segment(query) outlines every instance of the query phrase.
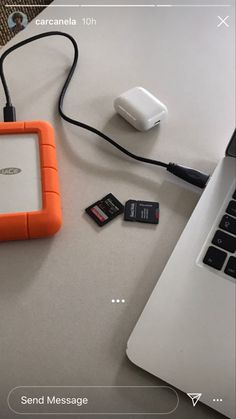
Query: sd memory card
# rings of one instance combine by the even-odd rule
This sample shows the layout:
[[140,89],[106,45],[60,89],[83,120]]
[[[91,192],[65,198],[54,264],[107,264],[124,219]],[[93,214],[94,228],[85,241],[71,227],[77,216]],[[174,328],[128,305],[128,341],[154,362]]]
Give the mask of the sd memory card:
[[87,208],[85,210],[88,215],[100,226],[104,225],[120,214],[124,212],[124,206],[116,199],[114,195],[110,193],[100,200],[91,205]]
[[129,221],[136,221],[146,223],[154,224],[158,224],[159,222],[159,203],[157,202],[141,201],[132,200],[128,200],[125,205],[124,216],[124,220]]

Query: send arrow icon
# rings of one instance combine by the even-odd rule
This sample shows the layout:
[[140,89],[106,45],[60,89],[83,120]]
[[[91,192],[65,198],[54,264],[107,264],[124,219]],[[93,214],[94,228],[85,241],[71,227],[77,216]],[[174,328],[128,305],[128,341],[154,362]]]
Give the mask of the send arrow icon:
[[202,393],[187,393],[187,395],[191,398],[193,406],[194,407],[195,407],[199,400],[202,395]]

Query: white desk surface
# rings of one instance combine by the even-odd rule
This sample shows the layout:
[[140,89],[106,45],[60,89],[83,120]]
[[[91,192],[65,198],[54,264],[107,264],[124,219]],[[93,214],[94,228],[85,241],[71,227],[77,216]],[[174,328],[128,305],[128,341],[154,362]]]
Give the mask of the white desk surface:
[[[61,120],[57,112],[57,98],[72,60],[72,49],[68,40],[55,37],[36,42],[17,51],[6,60],[5,71],[19,120],[41,119],[50,121],[55,126],[63,208],[63,228],[54,238],[36,241],[0,243],[0,328],[1,334],[0,353],[1,419],[16,417],[6,405],[7,394],[13,387],[25,385],[60,385],[81,386],[97,385],[118,386],[161,385],[162,381],[140,370],[129,362],[125,354],[127,340],[140,314],[200,196],[199,190],[180,181],[162,169],[132,161],[94,135]],[[234,128],[234,80],[233,9],[195,8],[48,8],[40,15],[41,19],[74,17],[78,26],[37,26],[34,21],[11,41],[8,46],[42,31],[61,30],[70,33],[78,42],[80,50],[80,62],[65,100],[65,110],[68,115],[97,127],[136,153],[168,162],[173,161],[211,172],[221,157]],[[148,133],[139,133],[113,112],[113,98],[135,85],[144,86],[168,105],[169,119]],[[160,224],[156,226],[124,222],[120,216],[101,229],[83,212],[85,208],[111,191],[123,203],[130,199],[158,201],[160,205]],[[188,397],[179,392],[180,406],[172,416],[176,419],[191,418],[195,419],[216,418],[221,416],[200,404],[194,410]],[[230,27],[217,27],[219,15],[230,15]],[[81,17],[95,17],[97,26],[83,26]],[[112,298],[125,298],[125,304],[111,304]],[[1,107],[5,104],[1,88]]]

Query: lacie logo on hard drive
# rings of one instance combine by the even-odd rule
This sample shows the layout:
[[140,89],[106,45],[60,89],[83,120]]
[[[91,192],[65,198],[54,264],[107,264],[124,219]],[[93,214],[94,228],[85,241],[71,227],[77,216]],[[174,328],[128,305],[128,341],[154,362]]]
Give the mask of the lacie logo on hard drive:
[[22,169],[12,167],[8,168],[0,169],[0,175],[15,175],[20,173],[22,171],[20,170]]

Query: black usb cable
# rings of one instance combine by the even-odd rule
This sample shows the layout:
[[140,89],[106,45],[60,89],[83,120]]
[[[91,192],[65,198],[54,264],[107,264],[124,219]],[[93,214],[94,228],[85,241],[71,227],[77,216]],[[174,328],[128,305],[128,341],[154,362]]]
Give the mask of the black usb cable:
[[59,97],[58,108],[59,113],[62,118],[69,123],[89,131],[104,139],[106,141],[131,158],[146,163],[166,168],[169,172],[190,183],[201,188],[205,187],[209,179],[209,175],[197,170],[173,163],[166,163],[136,155],[126,149],[102,132],[95,128],[89,125],[73,119],[66,115],[63,110],[64,98],[74,73],[76,68],[79,56],[79,51],[78,46],[74,38],[70,35],[66,33],[58,31],[52,31],[50,32],[46,32],[26,39],[14,45],[5,51],[0,58],[0,76],[6,99],[6,105],[3,110],[4,122],[12,122],[16,121],[16,113],[15,108],[12,104],[10,95],[3,68],[3,64],[6,57],[15,50],[27,44],[42,38],[53,36],[63,36],[70,40],[74,49],[74,55],[73,62]]

